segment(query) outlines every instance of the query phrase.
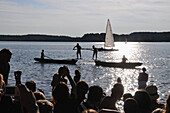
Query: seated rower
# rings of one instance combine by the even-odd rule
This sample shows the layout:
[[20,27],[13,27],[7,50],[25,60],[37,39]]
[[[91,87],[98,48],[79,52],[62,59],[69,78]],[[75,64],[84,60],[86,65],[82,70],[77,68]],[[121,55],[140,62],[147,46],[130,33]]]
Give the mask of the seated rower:
[[122,62],[122,63],[126,63],[127,59],[128,60],[125,56],[126,55],[123,55]]
[[44,56],[44,50],[42,50],[41,55],[41,59],[44,59],[45,54]]

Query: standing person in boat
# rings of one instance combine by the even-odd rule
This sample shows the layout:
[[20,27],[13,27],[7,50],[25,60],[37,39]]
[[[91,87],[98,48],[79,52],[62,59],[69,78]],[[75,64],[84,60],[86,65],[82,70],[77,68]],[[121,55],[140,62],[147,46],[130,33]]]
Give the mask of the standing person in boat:
[[93,56],[92,58],[93,60],[95,55],[96,57],[96,61],[97,59],[97,54],[98,50],[97,49],[93,44],[92,48],[93,52]]
[[76,47],[77,49],[77,60],[79,55],[80,55],[80,60],[81,58],[81,46],[79,44],[78,42],[76,46],[75,45],[73,49],[74,51]]
[[146,69],[144,66],[142,69],[143,72],[139,73],[138,80],[138,85],[139,85],[138,89],[145,89],[147,81],[148,81],[148,75],[149,74],[145,73]]
[[126,63],[127,59],[128,60],[125,56],[126,55],[123,55],[122,62],[125,63]]
[[44,54],[44,50],[42,50],[41,55],[41,59],[44,59],[45,55]]

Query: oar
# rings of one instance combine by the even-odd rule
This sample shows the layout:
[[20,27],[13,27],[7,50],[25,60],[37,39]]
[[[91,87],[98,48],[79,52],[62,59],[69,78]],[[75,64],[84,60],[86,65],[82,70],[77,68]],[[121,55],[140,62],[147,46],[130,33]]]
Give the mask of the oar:
[[47,56],[43,56],[48,58],[52,60],[53,60],[53,59]]

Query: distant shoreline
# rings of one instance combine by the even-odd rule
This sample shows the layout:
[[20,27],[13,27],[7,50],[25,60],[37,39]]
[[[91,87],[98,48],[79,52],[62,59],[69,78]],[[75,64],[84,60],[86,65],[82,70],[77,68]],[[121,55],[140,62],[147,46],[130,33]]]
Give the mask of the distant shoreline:
[[[81,37],[62,36],[52,35],[33,34],[21,35],[0,35],[0,41],[40,41],[45,42],[43,41],[54,42],[104,42],[105,38],[105,33],[87,33],[89,34],[85,34]],[[126,34],[117,35],[119,34],[113,34],[115,42],[126,42],[124,41],[131,42],[170,42],[170,32],[132,32],[134,33]]]

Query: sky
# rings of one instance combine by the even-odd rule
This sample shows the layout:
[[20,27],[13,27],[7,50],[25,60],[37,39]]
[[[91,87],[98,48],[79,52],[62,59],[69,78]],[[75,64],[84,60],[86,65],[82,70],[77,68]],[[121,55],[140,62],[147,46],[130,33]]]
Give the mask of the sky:
[[5,35],[14,34],[20,34],[18,35],[27,34],[38,34],[59,35],[72,36],[76,37],[80,37],[87,33],[104,33],[106,29],[107,18],[111,23],[113,33],[120,34],[128,34],[134,32],[157,32],[170,31],[170,0],[0,0],[0,34],[7,34]]

